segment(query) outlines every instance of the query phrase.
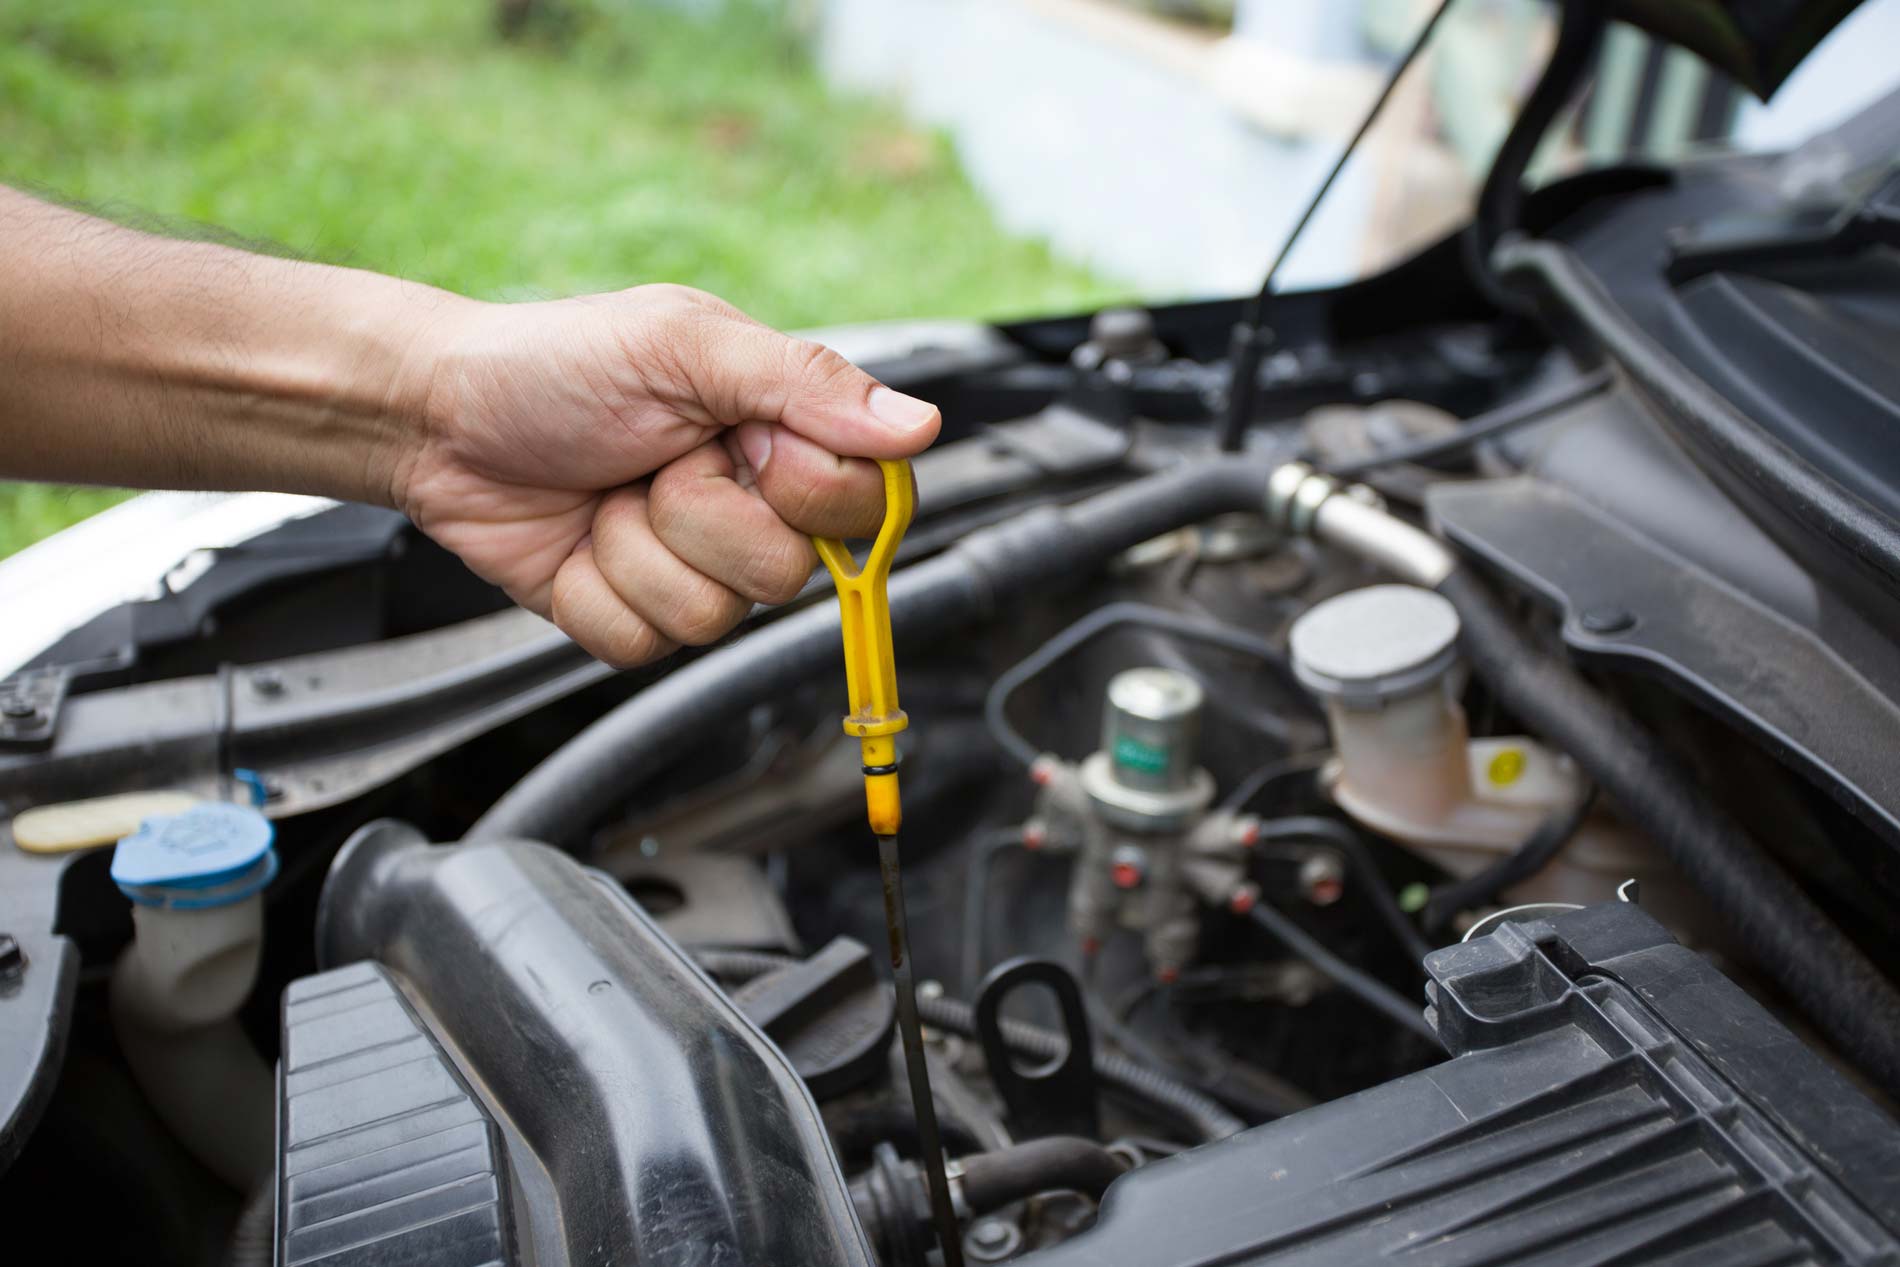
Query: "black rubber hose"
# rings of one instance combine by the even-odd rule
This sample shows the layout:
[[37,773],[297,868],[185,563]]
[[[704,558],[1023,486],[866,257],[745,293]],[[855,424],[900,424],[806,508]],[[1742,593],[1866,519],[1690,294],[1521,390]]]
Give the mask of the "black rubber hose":
[[1340,987],[1404,1028],[1438,1045],[1437,1034],[1423,1016],[1422,1006],[1410,1002],[1386,985],[1337,956],[1271,905],[1261,901],[1250,909],[1249,915],[1258,926]]
[[1336,819],[1311,815],[1262,820],[1259,826],[1259,841],[1321,840],[1340,851],[1357,874],[1361,885],[1379,917],[1415,963],[1421,963],[1432,948],[1416,926],[1400,907],[1359,832]]
[[1527,314],[1534,306],[1522,295],[1510,291],[1500,281],[1490,261],[1493,248],[1520,225],[1524,175],[1550,127],[1595,63],[1597,50],[1608,21],[1607,7],[1598,0],[1562,0],[1558,37],[1539,80],[1519,111],[1491,166],[1477,201],[1472,224],[1464,231],[1463,248],[1468,273],[1478,291],[1505,313]]
[[1192,616],[1171,609],[1138,602],[1127,601],[1108,604],[1091,611],[1063,629],[995,679],[985,699],[984,720],[997,744],[1026,768],[1033,764],[1042,751],[1024,739],[1007,718],[1007,704],[1017,690],[1073,651],[1102,634],[1119,627],[1134,626],[1201,643],[1251,657],[1275,672],[1302,700],[1310,698],[1294,677],[1285,653],[1268,640],[1214,620]]
[[[602,717],[537,766],[493,805],[469,831],[469,840],[530,839],[571,847],[642,778],[712,728],[737,721],[754,704],[810,680],[836,677],[842,702],[842,645],[836,604],[823,602],[785,617],[678,668]],[[896,640],[934,637],[1006,611],[1018,601],[1079,582],[1120,551],[1188,523],[1260,507],[1267,468],[1243,457],[1189,461],[1065,507],[1044,507],[977,531],[936,557],[901,570],[891,579],[889,596]]]
[[1364,457],[1322,467],[1326,473],[1341,479],[1356,479],[1390,465],[1436,461],[1467,450],[1487,440],[1546,419],[1607,390],[1615,378],[1607,368],[1599,368],[1549,388],[1532,393],[1464,421],[1457,430],[1383,448]]
[[1532,878],[1550,864],[1574,836],[1595,803],[1596,788],[1587,784],[1580,795],[1569,804],[1553,810],[1513,851],[1469,877],[1436,887],[1431,893],[1422,912],[1422,922],[1428,930],[1441,931],[1461,911],[1492,903],[1504,890]]
[[1617,704],[1585,682],[1567,661],[1536,646],[1481,577],[1461,566],[1436,587],[1459,611],[1465,657],[1501,702],[1532,731],[1571,755],[1611,800],[1631,814],[1725,922],[1730,933],[1789,994],[1849,1059],[1861,1066],[1890,1094],[1900,1094],[1900,993],[1770,856],[1754,843],[1663,744]]
[[276,1229],[275,1225],[277,1185],[275,1175],[270,1175],[249,1194],[241,1208],[226,1248],[225,1267],[269,1267],[274,1262]]
[[962,1167],[962,1195],[972,1214],[983,1214],[1043,1193],[1058,1191],[1079,1192],[1098,1202],[1110,1184],[1128,1169],[1126,1160],[1086,1137],[1058,1135],[1029,1140],[1004,1149],[975,1154],[959,1159]]
[[[1164,1074],[1113,1052],[1097,1050],[1094,1056],[1096,1075],[1108,1089],[1145,1104],[1186,1127],[1201,1141],[1210,1142],[1235,1135],[1246,1125],[1209,1097]],[[1002,1035],[1012,1050],[1033,1059],[1045,1061],[1059,1058],[1067,1049],[1067,1037],[1026,1023],[1005,1019],[1000,1022]],[[918,1001],[924,1023],[969,1037],[976,1035],[972,1006],[959,1000],[942,996]]]
[[[1095,1073],[1105,1087],[1187,1128],[1197,1141],[1210,1142],[1231,1136],[1245,1128],[1245,1123],[1208,1097],[1168,1076],[1114,1053],[1098,1049],[1094,1053]],[[693,950],[694,958],[707,973],[736,982],[774,971],[793,961],[788,958],[767,953],[731,950]],[[1003,1039],[1014,1052],[1033,1060],[1045,1061],[1061,1057],[1067,1050],[1067,1037],[1031,1024],[1004,1018],[1000,1023]],[[920,996],[916,1002],[924,1024],[971,1038],[976,1035],[972,1005],[946,996]]]

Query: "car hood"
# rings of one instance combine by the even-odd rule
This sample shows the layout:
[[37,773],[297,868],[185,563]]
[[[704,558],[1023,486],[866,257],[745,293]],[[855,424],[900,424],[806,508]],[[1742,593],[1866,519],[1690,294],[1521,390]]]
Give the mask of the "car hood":
[[1859,6],[1862,0],[1611,0],[1611,14],[1692,51],[1760,97],[1766,100],[1821,40]]

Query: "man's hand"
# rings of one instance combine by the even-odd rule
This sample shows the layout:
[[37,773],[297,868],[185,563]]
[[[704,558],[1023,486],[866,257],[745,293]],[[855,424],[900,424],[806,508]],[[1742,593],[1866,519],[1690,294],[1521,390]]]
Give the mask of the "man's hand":
[[392,496],[422,529],[527,608],[548,616],[587,650],[612,664],[637,665],[685,644],[706,644],[732,629],[755,602],[785,602],[800,590],[817,563],[807,535],[871,535],[884,514],[881,476],[869,458],[910,457],[934,440],[940,423],[936,408],[883,387],[830,350],[773,332],[714,297],[682,287],[648,286],[614,294],[542,304],[479,306],[449,314],[422,336],[432,343],[423,427],[413,454],[396,466]]
[[867,458],[910,457],[934,440],[940,422],[934,407],[887,390],[828,350],[772,332],[710,295],[663,285],[547,304],[487,305],[388,277],[146,235],[0,188],[0,474],[150,488],[272,489],[394,504],[477,571],[606,661],[627,666],[728,632],[753,602],[791,598],[816,564],[805,534],[866,535],[882,517],[882,479]]

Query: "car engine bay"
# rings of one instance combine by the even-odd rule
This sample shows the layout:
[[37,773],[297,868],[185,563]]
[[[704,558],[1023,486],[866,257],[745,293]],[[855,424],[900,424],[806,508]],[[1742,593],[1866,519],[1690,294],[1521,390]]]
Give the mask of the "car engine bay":
[[[1242,300],[884,334],[864,367],[943,409],[944,440],[914,463],[920,507],[889,588],[911,730],[902,735],[910,936],[963,1261],[1042,1264],[1900,1262],[1900,778],[1900,363],[1893,99],[1794,154],[1592,172],[1527,194],[1472,269],[1468,234],[1343,288],[1272,296],[1246,347]],[[857,744],[840,727],[839,617],[824,576],[721,643],[618,674],[503,598],[391,511],[326,504],[186,558],[149,596],[86,615],[0,686],[0,1201],[17,1262],[923,1264],[941,1262],[902,1063]]]

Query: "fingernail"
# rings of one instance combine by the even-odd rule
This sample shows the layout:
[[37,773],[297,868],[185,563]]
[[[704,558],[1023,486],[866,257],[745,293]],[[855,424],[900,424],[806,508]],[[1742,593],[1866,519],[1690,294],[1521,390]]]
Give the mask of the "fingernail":
[[770,458],[772,450],[771,426],[764,423],[743,423],[738,429],[738,441],[748,465],[755,476],[763,472]]
[[872,391],[868,401],[871,413],[894,432],[911,433],[926,425],[935,417],[936,408],[926,402],[897,392],[881,385]]

